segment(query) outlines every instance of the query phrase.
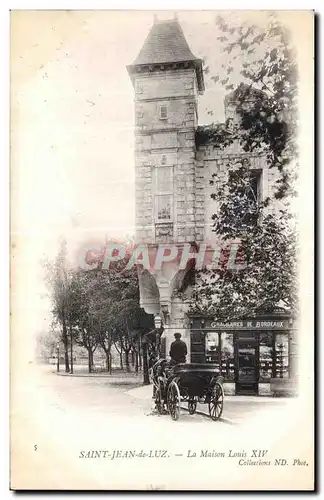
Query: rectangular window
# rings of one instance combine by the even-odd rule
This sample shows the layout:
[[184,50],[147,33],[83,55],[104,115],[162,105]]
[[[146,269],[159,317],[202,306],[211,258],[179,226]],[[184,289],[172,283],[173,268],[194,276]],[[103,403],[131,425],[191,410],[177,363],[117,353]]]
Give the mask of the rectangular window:
[[251,170],[242,176],[241,172],[239,170],[229,171],[229,179],[235,183],[233,190],[231,185],[231,192],[234,197],[234,205],[240,213],[238,216],[242,228],[242,232],[248,230],[258,224],[259,216],[259,205],[261,201],[261,176],[262,172],[259,170]]
[[156,209],[157,221],[165,222],[173,220],[172,219],[172,196],[170,195],[157,195],[156,198]]
[[235,181],[237,185],[237,195],[242,198],[242,202],[246,198],[253,203],[258,204],[261,200],[262,196],[261,189],[261,185],[262,171],[258,170],[250,170],[249,175],[246,180],[246,178],[242,180],[239,173],[235,170],[229,172],[230,179]]
[[171,194],[173,189],[173,182],[172,167],[168,166],[161,166],[156,169],[157,179],[157,193],[162,194]]
[[261,171],[251,171],[249,187],[247,194],[247,195],[251,202],[258,204],[261,200]]
[[162,120],[166,120],[168,117],[168,109],[167,105],[166,105],[162,104],[164,105],[160,105],[159,110],[159,118]]
[[168,222],[172,221],[173,217],[173,168],[170,166],[160,166],[155,169],[155,216],[156,222]]

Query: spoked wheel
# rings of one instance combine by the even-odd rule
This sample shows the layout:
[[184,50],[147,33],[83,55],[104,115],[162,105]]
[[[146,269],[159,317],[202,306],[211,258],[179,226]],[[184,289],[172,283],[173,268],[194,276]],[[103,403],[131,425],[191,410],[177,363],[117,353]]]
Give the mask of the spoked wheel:
[[192,415],[196,412],[197,404],[197,400],[194,398],[190,398],[188,402],[188,410],[190,415]]
[[221,416],[223,411],[223,406],[224,394],[223,389],[220,383],[216,382],[215,386],[213,387],[212,392],[211,398],[209,404],[209,412],[210,416],[214,421],[218,420]]
[[164,411],[164,404],[163,402],[161,389],[160,387],[156,389],[155,396],[155,401],[156,409],[160,415],[162,415]]
[[172,381],[169,386],[167,396],[167,404],[170,415],[173,420],[178,420],[180,415],[180,394],[178,386],[176,382]]

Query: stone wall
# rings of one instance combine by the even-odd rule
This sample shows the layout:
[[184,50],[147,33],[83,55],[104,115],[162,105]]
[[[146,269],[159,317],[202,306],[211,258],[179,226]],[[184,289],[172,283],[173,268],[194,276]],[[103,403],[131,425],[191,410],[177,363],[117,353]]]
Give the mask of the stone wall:
[[[194,69],[178,69],[148,73],[137,75],[135,83],[135,142],[136,200],[136,241],[147,243],[180,243],[196,241],[196,215],[195,192],[196,177],[195,158],[195,128],[197,124],[197,94],[196,77]],[[156,219],[155,208],[155,197],[157,193],[156,178],[156,171],[162,164],[170,168],[170,175],[173,179],[172,200],[172,219],[164,222]],[[168,115],[167,119],[160,119],[159,110],[160,105],[167,105]]]
[[[196,191],[195,195],[196,203],[197,225],[202,232],[204,240],[209,242],[215,240],[216,236],[212,231],[212,215],[216,213],[219,207],[219,203],[211,198],[211,194],[215,192],[215,186],[211,186],[212,174],[217,174],[215,179],[220,184],[226,182],[228,175],[228,171],[233,168],[232,166],[233,161],[241,162],[244,157],[249,160],[251,170],[257,170],[262,172],[260,182],[261,201],[265,199],[269,196],[273,198],[279,173],[277,169],[269,169],[262,154],[256,154],[244,153],[237,145],[233,145],[228,148],[221,150],[212,145],[208,145],[199,148],[196,154]],[[282,204],[277,200],[273,205],[265,210],[265,213],[282,208]],[[198,226],[201,222],[201,228]]]

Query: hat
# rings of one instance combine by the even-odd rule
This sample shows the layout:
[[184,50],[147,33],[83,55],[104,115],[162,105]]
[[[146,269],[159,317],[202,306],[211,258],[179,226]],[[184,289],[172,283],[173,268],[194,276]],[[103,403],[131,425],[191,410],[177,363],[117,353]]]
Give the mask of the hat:
[[178,332],[174,334],[174,337],[177,338],[181,338],[181,333],[178,333]]

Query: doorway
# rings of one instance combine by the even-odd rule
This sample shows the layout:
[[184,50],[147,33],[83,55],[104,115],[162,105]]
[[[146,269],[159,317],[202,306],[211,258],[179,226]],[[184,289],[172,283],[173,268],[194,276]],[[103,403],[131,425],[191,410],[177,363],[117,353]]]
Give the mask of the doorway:
[[257,351],[257,344],[256,339],[237,339],[235,344],[236,372],[236,394],[243,395],[256,395],[258,392],[258,374]]

